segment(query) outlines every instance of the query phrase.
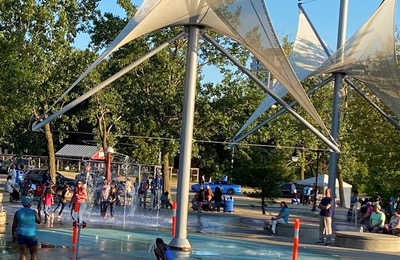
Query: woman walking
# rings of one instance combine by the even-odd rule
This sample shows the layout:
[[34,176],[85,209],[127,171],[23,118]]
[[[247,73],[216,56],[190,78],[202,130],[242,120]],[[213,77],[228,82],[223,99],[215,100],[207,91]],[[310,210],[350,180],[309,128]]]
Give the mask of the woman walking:
[[41,216],[40,212],[42,207],[39,207],[38,211],[33,210],[30,208],[32,204],[32,197],[28,196],[21,200],[21,204],[23,205],[23,208],[17,211],[14,216],[12,228],[12,233],[13,241],[18,241],[19,248],[20,254],[20,260],[26,260],[27,250],[28,248],[31,256],[31,260],[36,260],[37,248],[37,243],[38,243],[36,235],[36,224],[40,224],[41,220]]

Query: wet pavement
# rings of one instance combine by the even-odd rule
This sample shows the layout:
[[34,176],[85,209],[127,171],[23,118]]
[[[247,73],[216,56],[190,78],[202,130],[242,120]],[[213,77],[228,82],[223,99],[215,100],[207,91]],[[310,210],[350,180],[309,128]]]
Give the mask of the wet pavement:
[[[78,259],[155,259],[151,247],[156,237],[162,237],[167,244],[172,238],[170,231],[172,212],[166,209],[155,210],[125,207],[118,207],[115,218],[101,219],[98,207],[93,207],[84,215],[87,223],[87,228],[82,229],[78,249],[72,244],[72,223],[67,207],[62,220],[54,220],[53,227],[42,224],[38,225],[38,237],[41,247],[38,252],[38,259],[75,259],[78,250]],[[188,214],[188,238],[193,250],[189,252],[180,252],[174,251],[175,259],[274,259],[292,259],[293,238],[276,236],[272,237],[266,235],[262,229],[263,221],[270,216],[261,215],[261,210],[249,205],[244,198],[241,205],[236,205],[234,213],[216,212],[204,212],[201,216],[191,210]],[[319,246],[313,244],[317,238],[311,238],[307,241],[300,241],[298,259],[372,259],[381,258],[390,260],[398,258],[397,254],[391,254],[368,252],[343,248]],[[16,245],[11,242],[11,223],[14,212],[22,207],[18,204],[3,203],[9,222],[0,232],[0,259],[18,259],[18,250]],[[310,207],[299,205],[290,205],[291,211],[291,219],[298,218],[304,223],[317,226],[318,217],[310,212]],[[337,227],[341,229],[353,229],[354,227],[342,221],[345,215],[345,210],[336,210],[338,222]],[[270,213],[274,215],[280,209],[277,207],[269,207]]]

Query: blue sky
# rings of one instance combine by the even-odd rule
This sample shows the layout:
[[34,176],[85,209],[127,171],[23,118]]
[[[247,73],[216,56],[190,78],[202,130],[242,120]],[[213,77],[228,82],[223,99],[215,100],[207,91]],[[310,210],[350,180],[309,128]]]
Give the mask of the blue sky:
[[[303,6],[320,35],[333,51],[336,49],[337,41],[338,23],[340,0],[302,0]],[[269,14],[278,37],[287,36],[293,41],[297,30],[298,8],[297,6],[298,0],[265,0]],[[348,10],[347,39],[353,35],[373,13],[377,8],[382,0],[348,0],[349,5]],[[120,16],[125,16],[124,12],[117,5],[117,0],[102,0],[99,6],[101,10],[113,13]],[[220,78],[213,68],[208,68],[205,74],[210,74],[214,81],[219,81]],[[396,25],[400,28],[400,4],[397,2],[396,11]],[[142,0],[133,0],[133,3],[140,7]],[[82,45],[87,45],[83,42],[90,40],[87,38],[83,38],[79,40]]]

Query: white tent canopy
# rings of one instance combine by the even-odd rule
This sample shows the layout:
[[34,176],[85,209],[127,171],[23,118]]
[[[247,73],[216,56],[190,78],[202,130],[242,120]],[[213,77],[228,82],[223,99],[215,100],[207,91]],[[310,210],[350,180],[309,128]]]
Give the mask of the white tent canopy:
[[[345,207],[348,208],[350,207],[350,201],[352,185],[349,184],[345,182],[343,182],[344,194],[345,198]],[[318,181],[317,186],[320,187],[324,187],[324,189],[328,187],[329,177],[329,175],[325,174],[320,174],[322,175],[318,175]],[[298,181],[296,183],[300,185],[308,185],[313,186],[315,183],[315,177],[312,177],[307,179]],[[336,183],[335,185],[336,189],[335,193],[337,198],[339,195],[339,183],[337,179],[336,178]]]

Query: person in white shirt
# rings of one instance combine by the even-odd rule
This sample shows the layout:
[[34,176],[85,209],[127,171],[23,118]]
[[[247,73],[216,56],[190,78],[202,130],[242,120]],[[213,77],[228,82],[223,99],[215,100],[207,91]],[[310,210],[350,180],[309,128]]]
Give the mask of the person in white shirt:
[[11,179],[12,183],[16,183],[17,177],[17,172],[15,168],[15,165],[12,165],[10,166],[9,175],[13,178]]
[[16,188],[16,184],[12,182],[12,176],[9,175],[5,184],[5,191],[10,193],[11,198],[15,201],[19,201],[20,200],[20,196],[17,186]]
[[291,185],[291,191],[292,197],[293,199],[297,199],[297,191],[296,184],[294,181]]

